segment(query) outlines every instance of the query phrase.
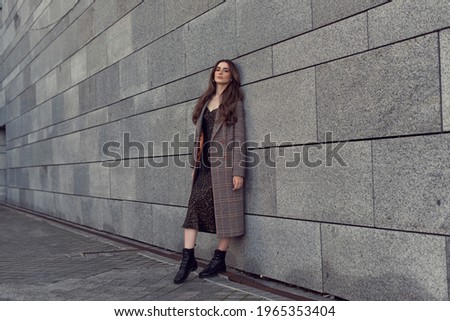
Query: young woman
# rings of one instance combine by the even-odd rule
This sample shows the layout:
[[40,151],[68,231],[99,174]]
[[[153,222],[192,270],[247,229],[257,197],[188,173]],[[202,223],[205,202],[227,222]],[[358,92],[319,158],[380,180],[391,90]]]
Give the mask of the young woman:
[[216,233],[219,240],[217,248],[212,259],[206,268],[199,274],[200,278],[208,277],[226,271],[225,256],[232,237],[244,235],[244,205],[245,149],[243,144],[245,140],[245,116],[243,106],[243,94],[240,88],[240,78],[236,66],[229,60],[220,60],[215,65],[210,75],[208,88],[199,99],[194,109],[192,119],[196,126],[195,143],[193,155],[192,188],[184,225],[184,246],[181,264],[178,272],[174,279],[175,284],[185,282],[190,272],[197,269],[197,263],[194,254],[195,243],[198,232]]

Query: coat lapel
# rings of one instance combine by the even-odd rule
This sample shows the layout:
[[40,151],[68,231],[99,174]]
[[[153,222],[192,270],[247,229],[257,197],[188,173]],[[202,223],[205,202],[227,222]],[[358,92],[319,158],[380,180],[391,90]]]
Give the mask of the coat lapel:
[[215,120],[212,134],[211,139],[212,141],[215,135],[218,131],[221,126],[222,126],[223,122],[223,121],[221,118],[219,121],[220,116],[220,112],[221,111],[217,110],[215,116]]
[[[211,139],[212,140],[222,125],[223,124],[223,120],[219,120],[220,118],[220,113],[218,109],[215,115],[215,120],[212,134]],[[203,115],[206,110],[208,103],[209,102],[206,102],[202,109],[201,113],[197,122],[196,131],[196,137],[199,137],[201,131],[203,119]]]

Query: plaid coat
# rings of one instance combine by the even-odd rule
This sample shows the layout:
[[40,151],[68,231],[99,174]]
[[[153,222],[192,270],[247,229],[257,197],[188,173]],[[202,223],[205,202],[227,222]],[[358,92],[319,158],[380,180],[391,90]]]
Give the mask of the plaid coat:
[[[246,137],[245,130],[245,115],[242,101],[239,101],[236,106],[235,115],[237,118],[236,124],[229,126],[225,125],[223,120],[219,120],[220,113],[217,111],[210,144],[210,151],[211,173],[214,204],[217,236],[220,238],[240,236],[244,234],[244,196],[245,178],[243,187],[233,192],[233,176],[240,176],[245,177],[245,147],[241,147],[245,141]],[[204,105],[196,126],[194,145],[194,149],[191,160],[194,168],[194,180],[197,175],[200,163],[200,157],[204,143],[203,142],[202,124],[203,116],[207,104]]]

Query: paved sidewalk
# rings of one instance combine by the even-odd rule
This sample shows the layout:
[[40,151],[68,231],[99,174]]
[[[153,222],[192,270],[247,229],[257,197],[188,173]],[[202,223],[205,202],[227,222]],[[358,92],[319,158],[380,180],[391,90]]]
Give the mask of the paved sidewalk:
[[179,285],[173,284],[173,278],[178,269],[180,259],[173,259],[139,247],[121,243],[41,217],[0,205],[0,300],[126,300],[130,301],[139,300],[210,300],[214,301],[227,300],[290,300],[291,298],[234,282],[223,276],[219,276],[209,279],[200,279],[197,272],[191,273],[187,281]]

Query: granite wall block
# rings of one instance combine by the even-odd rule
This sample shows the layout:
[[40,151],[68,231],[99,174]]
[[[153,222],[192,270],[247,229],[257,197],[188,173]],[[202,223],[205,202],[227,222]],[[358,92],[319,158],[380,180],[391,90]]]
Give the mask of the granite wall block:
[[324,25],[335,22],[342,19],[360,12],[390,1],[391,0],[312,0],[313,24],[313,28],[317,28]]
[[374,185],[375,223],[380,227],[401,230],[450,235],[450,196],[448,192],[450,188],[450,133],[433,135],[377,140],[373,142]]
[[436,132],[441,130],[439,75],[439,64],[437,34],[431,34],[411,40],[321,65],[316,67],[318,128],[319,140],[323,140],[327,131],[331,131],[336,140],[344,140]]
[[311,0],[286,1],[279,0],[273,1],[265,0],[261,1],[249,0],[236,0],[236,20],[237,50],[240,55],[272,44],[303,33],[312,30]]
[[450,131],[450,28],[439,32],[440,48],[441,76],[441,87],[442,103],[443,131]]
[[315,82],[314,69],[308,69],[300,71],[258,82],[244,87],[246,98],[244,104],[244,108],[246,111],[246,121],[247,139],[256,142],[260,143],[264,141],[266,135],[270,134],[271,141],[279,145],[283,142],[304,143],[317,141],[316,105]]
[[399,232],[339,225],[323,224],[322,229],[323,280],[324,286],[324,291],[345,299],[352,300],[448,300],[447,277],[447,268],[445,244],[445,238],[440,236]]
[[237,56],[235,23],[236,19],[236,7],[235,0],[228,0],[223,4],[218,6],[185,25],[179,30],[183,30],[183,36],[186,70],[186,75],[194,73],[213,66],[216,61],[225,57],[232,58]]
[[246,229],[245,242],[240,242],[240,239],[235,239],[235,245],[227,258],[230,265],[258,275],[268,276],[281,281],[290,283],[317,291],[322,291],[322,272],[320,230],[320,224],[316,223],[251,215],[246,215]]
[[317,64],[367,50],[368,49],[367,34],[367,14],[361,14],[336,23],[274,45],[273,48],[273,67],[275,75],[280,74],[294,70],[308,67]]
[[373,205],[371,147],[369,142],[331,143],[284,148],[278,150],[276,175],[277,215],[296,219],[373,226]]
[[450,2],[441,0],[429,0],[425,1],[415,0],[395,0],[373,9],[368,12],[368,19],[369,45],[370,49],[413,37],[415,37],[437,30],[450,27]]

